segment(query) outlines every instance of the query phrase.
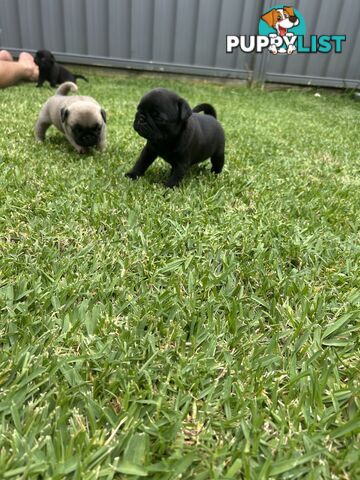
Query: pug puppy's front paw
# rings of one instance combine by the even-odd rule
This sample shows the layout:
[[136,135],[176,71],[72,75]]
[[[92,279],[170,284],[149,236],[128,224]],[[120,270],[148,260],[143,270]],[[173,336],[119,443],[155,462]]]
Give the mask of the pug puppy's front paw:
[[100,143],[98,146],[98,148],[100,152],[104,152],[106,149],[106,143]]
[[164,181],[164,186],[167,188],[171,188],[169,189],[175,188],[179,186],[180,182],[179,180],[169,179],[165,182]]
[[78,146],[78,145],[75,147],[78,153],[81,154],[86,154],[90,152],[90,148],[86,147]]
[[84,154],[86,153],[86,149],[82,147],[77,147],[76,150],[77,150],[79,154]]
[[134,172],[130,171],[125,173],[125,177],[130,178],[133,180],[136,180],[140,175]]

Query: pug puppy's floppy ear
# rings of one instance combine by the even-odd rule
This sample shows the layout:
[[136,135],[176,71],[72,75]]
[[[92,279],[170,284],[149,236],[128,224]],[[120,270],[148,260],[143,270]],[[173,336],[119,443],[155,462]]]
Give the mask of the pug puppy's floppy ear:
[[104,109],[101,109],[101,115],[103,119],[104,123],[105,123],[107,122],[107,118],[106,113]]
[[61,120],[63,124],[66,120],[69,114],[69,110],[68,109],[64,107],[65,108],[61,108],[60,114],[61,116]]
[[185,99],[181,98],[180,98],[178,102],[179,116],[180,120],[183,121],[187,120],[191,115],[192,113],[191,109],[189,105]]

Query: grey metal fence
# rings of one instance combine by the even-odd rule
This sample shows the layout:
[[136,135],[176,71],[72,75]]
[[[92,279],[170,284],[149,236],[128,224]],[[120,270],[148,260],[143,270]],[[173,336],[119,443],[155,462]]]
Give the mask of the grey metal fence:
[[40,0],[0,0],[0,47],[16,52],[20,50],[35,51],[41,48],[52,50],[60,61],[128,68],[209,75],[213,76],[342,87],[357,87],[360,83],[360,0],[293,0],[288,3],[300,11],[306,20],[308,33],[321,34],[347,34],[342,54],[302,54],[274,56],[267,52],[262,54],[245,54],[238,50],[231,54],[225,54],[226,34],[254,35],[258,33],[259,19],[262,13],[280,2],[275,0]]

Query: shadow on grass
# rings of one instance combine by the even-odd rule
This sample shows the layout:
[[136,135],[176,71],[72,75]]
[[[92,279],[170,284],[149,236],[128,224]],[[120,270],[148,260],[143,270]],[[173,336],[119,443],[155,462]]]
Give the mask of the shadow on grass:
[[[132,182],[142,181],[152,185],[156,184],[165,188],[165,184],[170,174],[171,170],[170,166],[163,161],[156,159],[159,161],[159,165],[155,166],[151,166],[144,176]],[[181,183],[182,186],[186,186],[190,184],[193,180],[201,181],[202,177],[208,180],[216,178],[216,175],[212,173],[210,169],[211,167],[210,161],[201,164],[192,166]],[[127,168],[130,169],[131,167]]]
[[69,154],[70,156],[66,156],[67,160],[75,161],[81,158],[92,157],[95,155],[99,155],[102,153],[98,149],[94,148],[90,149],[90,151],[81,154],[70,144],[65,136],[60,134],[58,135],[55,134],[50,136],[45,139],[44,143],[40,144],[46,147],[50,147],[52,151],[58,153]]

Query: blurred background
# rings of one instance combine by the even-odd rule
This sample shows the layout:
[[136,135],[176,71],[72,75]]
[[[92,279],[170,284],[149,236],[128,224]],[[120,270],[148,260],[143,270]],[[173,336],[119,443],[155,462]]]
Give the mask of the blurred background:
[[31,52],[45,48],[52,51],[60,62],[106,66],[131,69],[181,73],[282,83],[350,88],[358,88],[360,77],[360,0],[294,0],[286,4],[299,10],[306,22],[308,35],[343,34],[347,36],[342,53],[316,54],[272,55],[268,52],[261,54],[244,54],[237,50],[230,54],[225,53],[227,34],[254,35],[258,33],[258,26],[261,15],[280,2],[276,0],[198,0],[0,0],[0,47],[9,50],[14,54],[24,50]]

